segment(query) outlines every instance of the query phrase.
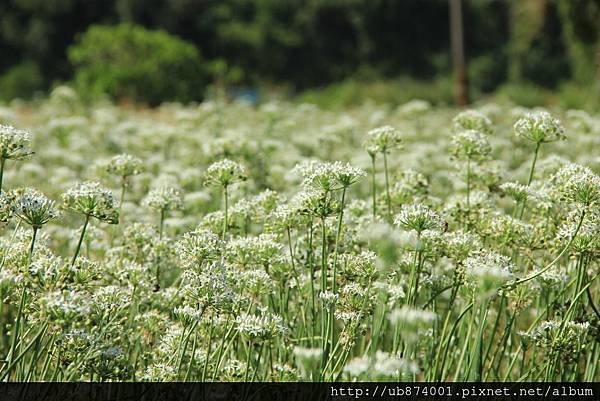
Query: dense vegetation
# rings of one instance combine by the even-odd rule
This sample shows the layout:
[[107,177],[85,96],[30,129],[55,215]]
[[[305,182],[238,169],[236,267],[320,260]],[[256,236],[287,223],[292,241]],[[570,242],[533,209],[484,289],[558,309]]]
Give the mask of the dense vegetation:
[[256,109],[243,103],[206,102],[195,106],[165,105],[152,111],[121,108],[105,102],[86,107],[71,88],[58,87],[46,102],[0,109],[0,255],[0,379],[5,380],[154,380],[526,380],[600,380],[599,260],[600,250],[600,116],[577,110],[535,110],[486,104],[474,110],[435,108],[420,100],[394,108],[368,104],[341,112],[323,111],[309,104],[268,103]]
[[[408,76],[421,80],[444,79],[451,75],[449,41],[448,2],[440,0],[398,1],[392,0],[320,1],[240,0],[158,0],[149,5],[143,0],[70,1],[66,0],[8,0],[0,3],[0,98],[7,100],[17,97],[25,98],[49,88],[57,81],[69,81],[76,75],[79,63],[69,63],[68,50],[91,25],[117,25],[123,22],[136,24],[154,30],[163,30],[197,47],[204,60],[188,68],[201,70],[215,81],[225,81],[230,84],[254,86],[266,84],[287,87],[297,91],[350,79],[370,81]],[[524,81],[532,88],[561,89],[580,103],[569,105],[589,108],[592,96],[597,100],[599,89],[591,84],[597,80],[598,55],[600,51],[600,0],[559,0],[493,1],[463,0],[465,41],[469,81],[473,98],[492,91],[504,83],[514,84],[506,89],[513,99],[531,106],[535,103],[519,90]],[[188,100],[189,94],[181,96],[177,92],[164,94],[163,100]],[[178,81],[194,88],[197,83],[185,75]],[[421,90],[421,97],[437,93],[434,87]],[[439,103],[446,100],[442,91],[441,97],[430,99]],[[202,99],[203,91],[194,92],[197,100]],[[154,92],[146,96],[154,103]]]

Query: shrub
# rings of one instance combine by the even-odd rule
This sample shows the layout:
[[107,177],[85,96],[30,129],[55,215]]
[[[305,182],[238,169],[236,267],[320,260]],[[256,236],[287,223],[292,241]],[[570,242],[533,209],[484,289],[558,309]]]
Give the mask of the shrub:
[[105,93],[117,99],[124,99],[157,104],[163,101],[171,100],[184,102],[201,99],[204,86],[206,82],[198,49],[193,45],[163,31],[153,31],[131,24],[122,24],[115,26],[91,26],[68,50],[69,61],[76,67],[74,80],[77,87],[86,93],[96,95]]
[[31,98],[37,91],[41,90],[44,84],[42,75],[40,69],[35,63],[28,61],[16,65],[10,69],[0,77],[0,99],[9,101],[10,100],[18,98],[24,99]]

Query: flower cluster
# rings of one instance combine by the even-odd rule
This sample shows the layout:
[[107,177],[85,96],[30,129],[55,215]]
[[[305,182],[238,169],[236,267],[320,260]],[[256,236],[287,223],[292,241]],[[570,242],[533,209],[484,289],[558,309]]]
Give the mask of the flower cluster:
[[224,159],[210,165],[207,169],[204,176],[206,186],[216,186],[227,187],[232,184],[244,181],[247,179],[247,175],[246,171],[242,165],[228,159]]
[[566,139],[563,126],[559,120],[546,111],[539,111],[537,112],[529,113],[517,121],[514,126],[514,131],[516,136],[524,138],[535,143],[541,143],[552,142]]
[[15,197],[14,204],[14,212],[17,217],[27,224],[31,226],[35,229],[39,229],[51,220],[57,217],[58,213],[55,209],[55,203],[44,196],[43,194],[36,190],[31,188],[27,188],[20,190],[15,190],[13,196]]
[[223,245],[221,239],[217,235],[210,231],[202,229],[198,229],[187,233],[174,245],[184,268],[200,268],[206,263],[214,261],[221,255]]
[[473,130],[486,134],[491,134],[493,129],[492,128],[492,123],[488,117],[482,113],[478,111],[474,110],[466,110],[461,112],[453,118],[452,122],[454,131],[457,132]]
[[21,130],[9,125],[0,125],[0,158],[2,161],[10,159],[15,160],[20,160],[32,154],[33,153],[30,148],[31,136],[28,132]]
[[115,202],[111,191],[102,187],[100,183],[88,181],[73,187],[63,194],[62,199],[64,208],[104,221],[110,224],[118,224],[119,213],[115,208]]
[[137,157],[127,154],[115,155],[106,166],[106,171],[111,174],[121,177],[124,179],[130,176],[139,174],[144,171],[142,160]]
[[300,172],[304,176],[303,186],[308,189],[319,190],[327,192],[343,188],[347,188],[357,182],[367,174],[362,169],[351,166],[349,163],[343,163],[338,161],[334,162],[320,162],[312,161],[310,162],[305,162],[296,166],[295,170]]
[[174,210],[179,210],[183,208],[183,200],[179,190],[167,185],[163,185],[150,191],[143,202],[145,205],[153,209],[161,211]]
[[410,205],[404,205],[401,210],[396,216],[394,220],[395,225],[406,230],[413,230],[419,233],[421,233],[426,230],[436,230],[441,231],[445,228],[445,223],[438,213],[432,210],[428,207],[422,204],[412,204]]
[[567,202],[576,204],[587,207],[600,203],[600,177],[587,167],[570,163],[558,171],[553,178],[557,189],[561,196],[561,198]]
[[374,155],[377,153],[388,153],[392,150],[400,147],[402,142],[399,131],[392,126],[386,125],[369,131],[367,135],[367,139],[364,145],[369,154]]
[[247,314],[243,313],[236,318],[236,323],[238,332],[254,341],[267,340],[279,337],[284,336],[288,333],[288,329],[285,325],[281,316],[269,313],[262,313],[259,315]]
[[487,293],[498,288],[513,278],[513,273],[515,266],[509,257],[497,253],[492,251],[479,251],[474,253],[465,260],[464,264],[467,276],[474,284],[480,288],[483,293]]
[[464,131],[460,131],[452,137],[451,151],[454,157],[460,160],[474,160],[479,161],[487,159],[491,152],[491,147],[485,134],[477,130],[466,130]]
[[414,363],[400,357],[392,355],[386,352],[377,351],[372,358],[366,357],[360,357],[352,360],[345,366],[344,371],[351,379],[363,379],[390,380],[396,380],[400,377],[407,376],[408,378],[419,371],[418,366]]

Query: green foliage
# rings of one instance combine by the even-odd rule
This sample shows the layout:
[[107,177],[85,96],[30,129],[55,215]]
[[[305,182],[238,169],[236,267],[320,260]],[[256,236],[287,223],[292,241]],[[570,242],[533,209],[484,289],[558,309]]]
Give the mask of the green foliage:
[[600,1],[573,0],[558,2],[558,8],[559,14],[563,23],[563,36],[569,56],[569,60],[574,80],[581,84],[585,85],[592,81],[595,76],[598,77],[597,65],[600,60],[600,22]]
[[[157,102],[173,99],[197,99],[203,91],[203,82],[209,75],[219,91],[230,85],[253,86],[283,86],[298,92],[348,80],[389,81],[406,75],[421,81],[451,75],[451,67],[448,34],[448,5],[445,1],[356,0],[349,1],[325,0],[302,2],[273,0],[154,0],[150,8],[146,0],[69,1],[63,0],[6,0],[0,3],[0,76],[27,59],[36,65],[41,77],[40,89],[48,89],[55,82],[64,82],[73,78],[74,72],[66,56],[75,39],[94,24],[135,23],[151,30],[163,30],[197,46],[206,62],[193,73],[181,74],[176,83],[165,79],[156,85],[157,67],[131,67],[133,63],[96,62],[97,48],[90,46],[86,56],[87,73],[77,75],[86,93],[96,93],[106,87],[119,97],[131,97],[133,82],[144,89],[142,100]],[[483,1],[463,0],[464,28],[470,94],[474,100],[494,90],[503,83],[528,81],[538,86],[556,90],[567,81],[573,81],[583,87],[598,79],[598,63],[600,55],[600,0],[531,0]],[[150,66],[156,60],[141,51],[144,64]],[[19,82],[39,82],[25,79],[25,69],[19,68]],[[344,95],[356,93],[349,84],[342,83]],[[32,94],[31,90],[24,90],[15,95],[26,99]],[[428,92],[415,94],[421,99],[439,96]],[[129,57],[129,45],[119,47]],[[191,50],[180,52],[194,59]],[[115,38],[107,34],[110,43]]]
[[123,24],[116,26],[91,26],[68,51],[69,60],[76,68],[74,80],[77,86],[87,93],[98,94],[106,93],[118,99],[127,99],[155,104],[168,100],[189,101],[201,99],[206,81],[199,52],[194,45],[161,31],[152,31],[130,24]]
[[38,65],[30,61],[26,61],[13,67],[7,71],[4,75],[0,76],[0,99],[5,100],[9,100],[17,98],[29,98],[33,96],[35,92],[41,90],[43,86],[43,77]]
[[591,111],[595,111],[600,110],[600,91],[597,85],[584,85],[573,83],[564,83],[559,89],[558,96],[561,107],[568,109],[581,109]]
[[360,81],[351,79],[319,89],[307,90],[299,95],[298,101],[313,103],[325,108],[331,108],[336,109],[351,106],[357,106],[369,100],[379,104],[399,105],[416,98],[426,100],[434,104],[449,104],[453,103],[452,84],[450,77],[439,77],[429,81],[420,81],[408,78],[393,80]]
[[474,93],[473,94],[473,98],[477,98],[481,93],[488,93],[494,90],[499,84],[505,80],[506,63],[505,59],[502,55],[492,54],[485,54],[469,61],[468,66],[468,72],[469,84]]
[[549,90],[534,84],[526,82],[514,83],[506,84],[500,87],[497,92],[497,96],[508,100],[519,105],[526,107],[534,107],[542,105],[549,105],[551,102],[551,92]]

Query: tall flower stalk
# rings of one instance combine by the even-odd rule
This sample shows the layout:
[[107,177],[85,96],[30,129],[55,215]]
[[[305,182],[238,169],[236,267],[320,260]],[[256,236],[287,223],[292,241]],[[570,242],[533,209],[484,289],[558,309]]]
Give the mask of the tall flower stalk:
[[[526,185],[529,186],[533,180],[536,165],[541,145],[545,143],[549,143],[566,139],[563,126],[559,120],[553,117],[546,111],[530,113],[521,118],[515,123],[514,128],[515,135],[518,137],[534,143],[535,147]],[[527,199],[523,199],[518,218],[522,218],[526,205]]]
[[[179,210],[183,208],[183,201],[179,190],[173,187],[165,185],[162,185],[150,191],[143,202],[146,206],[159,212],[159,222],[158,226],[159,230],[159,239],[162,240],[164,231],[164,224],[166,216],[169,211]],[[160,290],[160,257],[156,260],[155,277],[155,288]]]
[[207,186],[216,186],[221,188],[223,193],[224,211],[224,217],[222,233],[222,239],[226,238],[229,221],[229,187],[233,184],[247,180],[247,175],[243,166],[235,162],[228,159],[224,159],[209,166],[206,171],[204,177],[205,178],[204,183]]
[[88,224],[91,218],[111,224],[118,224],[119,220],[119,213],[115,206],[114,198],[110,190],[104,188],[97,182],[88,181],[73,187],[66,192],[62,197],[64,209],[73,211],[84,216],[84,223],[82,227],[78,243],[71,261],[71,267],[75,264],[83,242]]
[[123,204],[125,200],[126,192],[130,185],[130,178],[143,172],[144,170],[141,159],[128,154],[122,154],[113,157],[106,166],[106,171],[110,174],[114,175],[120,178],[121,190],[118,209],[120,216],[121,224],[123,221]]
[[[373,175],[375,174],[375,154],[380,153],[383,155],[384,165],[387,217],[388,221],[392,221],[392,210],[389,179],[389,172],[387,160],[387,155],[393,150],[401,147],[401,142],[400,133],[397,129],[390,126],[382,126],[368,132],[367,139],[363,145],[371,157],[373,168]],[[375,179],[373,176],[373,210],[375,216]]]

